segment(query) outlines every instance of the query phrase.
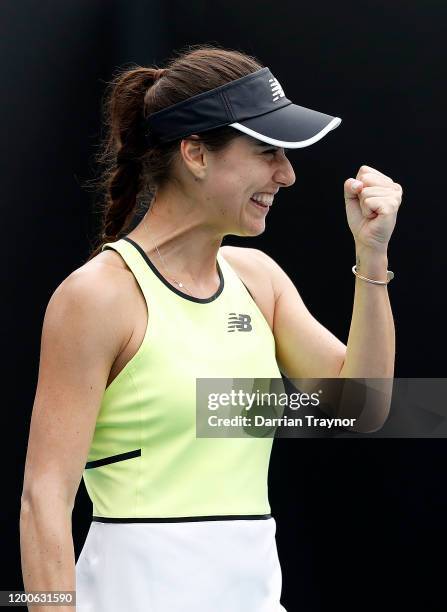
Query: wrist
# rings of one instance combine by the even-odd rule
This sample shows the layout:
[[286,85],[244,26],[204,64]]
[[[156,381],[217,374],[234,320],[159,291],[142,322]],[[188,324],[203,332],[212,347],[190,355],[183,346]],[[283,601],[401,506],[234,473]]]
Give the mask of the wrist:
[[388,262],[387,252],[368,249],[360,247],[356,249],[356,271],[360,274],[374,280],[385,280],[387,276]]
[[355,242],[355,249],[356,253],[361,253],[365,256],[371,257],[382,256],[387,256],[388,250],[388,244],[381,245],[375,246],[367,246],[363,244]]

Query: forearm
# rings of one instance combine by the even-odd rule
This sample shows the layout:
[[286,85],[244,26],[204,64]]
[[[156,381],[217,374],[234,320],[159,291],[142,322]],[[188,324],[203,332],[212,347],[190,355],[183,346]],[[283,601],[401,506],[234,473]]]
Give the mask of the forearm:
[[[342,378],[393,378],[394,372],[395,350],[395,331],[393,317],[389,299],[387,285],[376,285],[355,277],[355,290],[353,310],[345,360],[339,375]],[[387,253],[372,253],[356,249],[356,256],[357,272],[363,276],[376,280],[385,280],[388,262]]]
[[[395,333],[393,317],[389,300],[387,285],[376,285],[356,277],[353,312],[347,345],[346,357],[339,376],[348,379],[377,379],[364,384],[368,387],[365,398],[359,402],[358,388],[346,386],[339,407],[339,416],[356,418],[356,422],[352,430],[365,433],[374,432],[382,427],[388,416],[391,402],[394,370],[395,350]],[[372,253],[356,249],[356,267],[358,274],[374,280],[385,280],[388,262],[386,253]]]
[[[20,516],[20,537],[22,568],[24,587],[26,591],[75,591],[75,558],[71,527],[71,512],[67,506],[61,502],[37,499],[23,501]],[[75,611],[75,606],[48,606],[42,605],[29,608],[34,612],[51,612],[57,611],[70,612]]]

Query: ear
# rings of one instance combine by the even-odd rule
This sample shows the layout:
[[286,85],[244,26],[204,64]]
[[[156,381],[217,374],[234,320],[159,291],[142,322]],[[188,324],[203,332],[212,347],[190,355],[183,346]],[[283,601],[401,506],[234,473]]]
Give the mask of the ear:
[[199,139],[198,135],[193,135],[181,140],[180,151],[183,161],[186,166],[194,176],[195,178],[200,179],[205,178],[208,169],[207,158],[208,151],[206,149],[204,145]]

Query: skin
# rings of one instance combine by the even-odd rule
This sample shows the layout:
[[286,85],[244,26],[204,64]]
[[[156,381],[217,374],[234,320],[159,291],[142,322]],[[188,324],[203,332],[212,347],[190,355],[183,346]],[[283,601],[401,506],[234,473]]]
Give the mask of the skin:
[[[89,450],[105,388],[110,380],[112,367],[119,356],[123,358],[118,366],[123,367],[140,346],[148,311],[133,277],[116,254],[105,251],[68,276],[52,295],[47,307],[43,326],[38,381],[31,422],[21,503],[20,528],[23,579],[26,590],[75,590],[75,560],[71,528],[71,514]],[[282,148],[268,154],[272,147],[242,134],[220,153],[211,153],[193,137],[182,141],[173,180],[167,188],[158,192],[154,210],[128,235],[137,241],[151,258],[156,253],[152,240],[156,243],[172,276],[190,286],[198,297],[210,296],[217,288],[216,256],[224,235],[256,236],[264,232],[266,211],[256,208],[249,199],[256,192],[276,193],[279,188],[293,185],[296,176]],[[293,282],[274,260],[260,250],[225,247],[225,254],[262,304],[261,292],[271,284],[272,295],[264,309],[270,311],[278,364],[285,375],[301,383],[301,391],[313,392],[321,378],[392,378],[394,365],[394,324],[386,286],[376,285],[356,279],[353,311],[347,346],[316,320],[306,308]],[[402,197],[402,188],[389,177],[369,166],[361,166],[356,176],[361,187],[352,188],[353,179],[345,180],[344,191],[347,219],[354,238],[359,273],[372,279],[384,279],[387,267],[387,249]],[[389,404],[386,390],[381,405],[364,406],[355,431],[376,431],[387,418]],[[50,606],[37,606],[36,612],[50,612]],[[345,270],[333,270],[337,274],[345,274]]]
[[154,244],[157,245],[170,276],[180,281],[197,292],[211,292],[219,284],[216,269],[216,257],[224,236],[230,234],[240,236],[258,236],[265,231],[265,218],[268,212],[255,207],[249,198],[255,193],[277,193],[279,188],[294,185],[295,173],[282,148],[274,147],[246,135],[242,135],[231,142],[225,150],[220,152],[211,152],[194,137],[182,140],[175,170],[175,176],[167,188],[157,191],[155,202],[137,227],[127,235],[139,243],[150,257],[158,258]]
[[[134,353],[140,344],[147,318],[146,306],[131,274],[105,251],[73,272],[59,285],[48,303],[43,324],[39,373],[30,429],[21,502],[20,525],[22,571],[25,590],[75,590],[75,559],[71,527],[71,517],[77,491],[82,477],[104,392],[118,358],[120,369],[128,360],[127,346]],[[174,181],[159,194],[150,220],[150,232],[141,224],[130,233],[151,257],[153,247],[148,237],[155,240],[172,274],[191,286],[195,293],[209,295],[217,288],[216,256],[224,235],[231,233],[243,236],[256,236],[264,231],[266,213],[248,201],[253,192],[276,192],[280,186],[292,185],[296,176],[283,152],[263,154],[272,146],[258,147],[253,139],[244,136],[233,141],[225,152],[211,153],[193,139],[182,140]],[[49,606],[36,606],[36,612],[49,612]],[[63,605],[60,610],[73,610]]]

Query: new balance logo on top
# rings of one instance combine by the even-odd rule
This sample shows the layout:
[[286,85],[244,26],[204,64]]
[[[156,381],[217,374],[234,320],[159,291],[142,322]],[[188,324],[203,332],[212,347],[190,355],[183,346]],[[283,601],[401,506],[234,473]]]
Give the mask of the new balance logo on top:
[[247,314],[243,314],[229,313],[228,328],[228,332],[241,331],[252,331],[251,321],[251,317]]
[[273,99],[273,101],[277,101],[280,97],[284,97],[286,95],[285,94],[282,87],[275,77],[274,79],[269,79],[270,86],[272,91]]

